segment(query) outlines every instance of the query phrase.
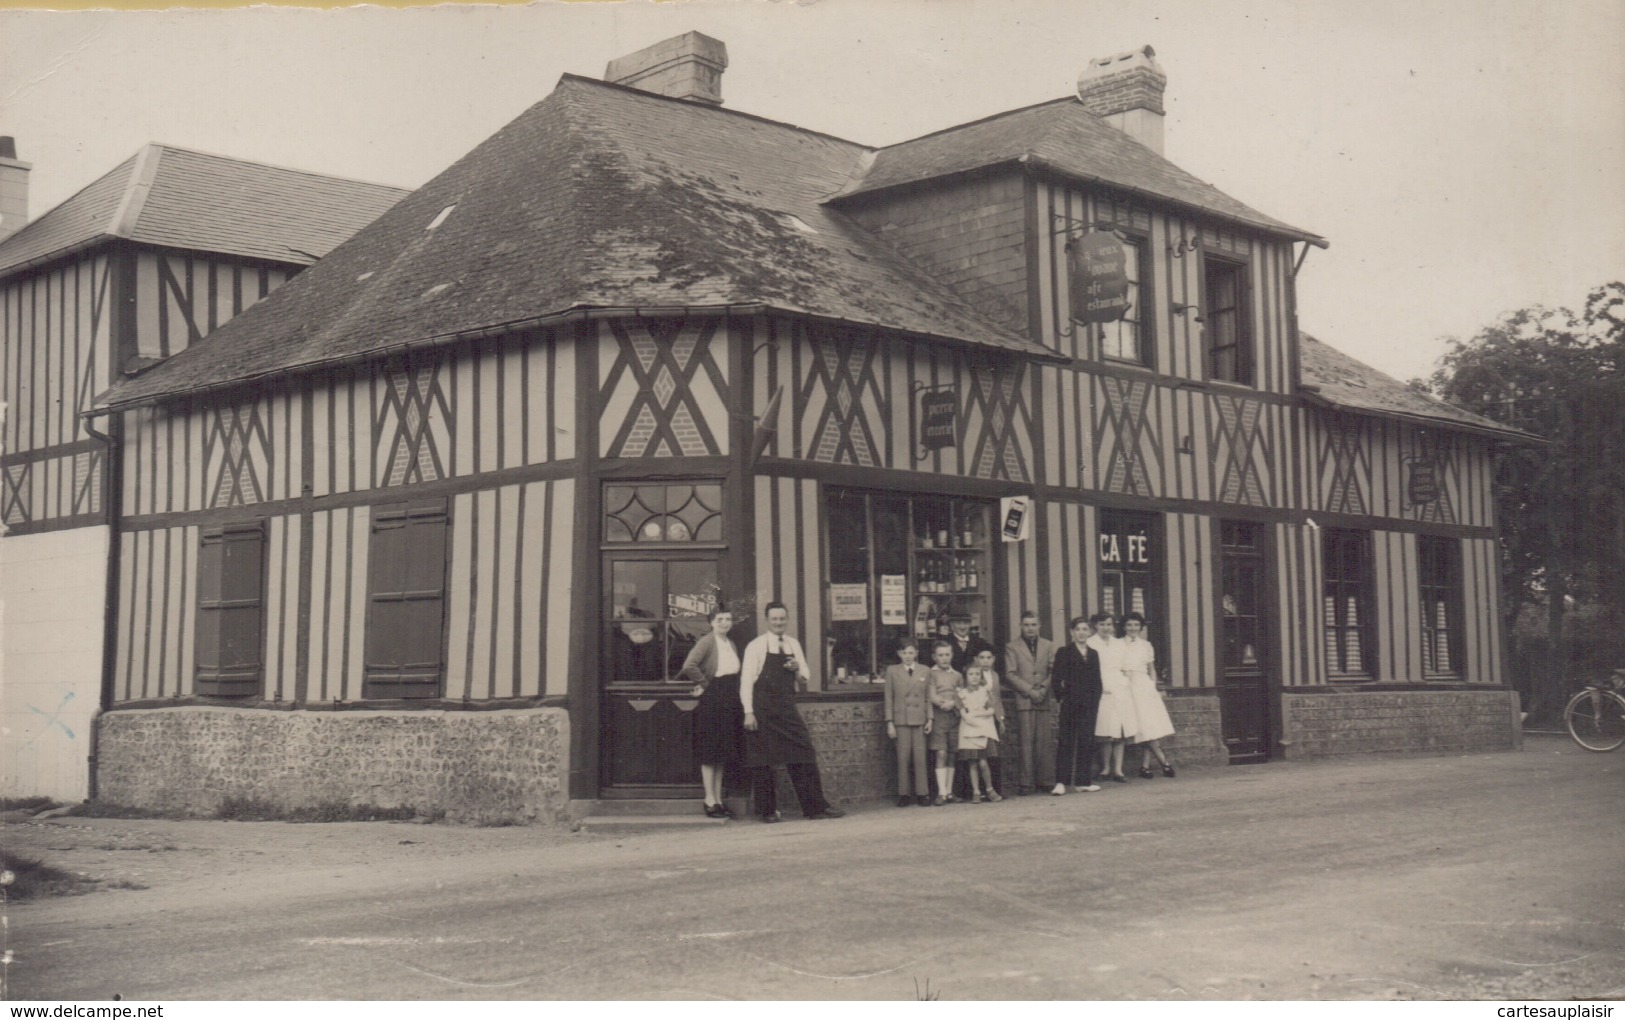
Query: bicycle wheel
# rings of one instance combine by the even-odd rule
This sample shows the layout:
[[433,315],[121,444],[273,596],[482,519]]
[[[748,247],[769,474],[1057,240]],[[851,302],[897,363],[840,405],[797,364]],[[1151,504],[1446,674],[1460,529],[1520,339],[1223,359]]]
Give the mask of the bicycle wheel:
[[1625,743],[1625,701],[1612,692],[1600,690],[1585,690],[1575,695],[1565,708],[1565,721],[1571,737],[1584,749],[1596,752],[1613,751]]

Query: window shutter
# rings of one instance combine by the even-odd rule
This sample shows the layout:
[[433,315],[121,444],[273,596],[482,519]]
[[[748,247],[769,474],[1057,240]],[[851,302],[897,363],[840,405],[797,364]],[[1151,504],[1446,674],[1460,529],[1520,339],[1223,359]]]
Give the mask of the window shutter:
[[369,556],[370,616],[367,636],[365,698],[432,698],[440,695],[443,670],[444,593],[449,524],[445,500],[380,507],[374,512]]
[[198,569],[198,601],[195,677],[197,694],[230,697],[250,696],[260,692],[263,674],[261,650],[263,641],[264,533],[262,521],[250,524],[207,529],[202,533]]

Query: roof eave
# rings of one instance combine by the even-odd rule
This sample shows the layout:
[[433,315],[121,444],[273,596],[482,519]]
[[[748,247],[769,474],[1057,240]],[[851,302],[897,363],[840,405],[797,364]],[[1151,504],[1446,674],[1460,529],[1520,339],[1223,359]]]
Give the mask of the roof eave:
[[587,320],[622,317],[656,318],[689,315],[755,315],[777,313],[838,325],[859,326],[951,346],[996,352],[1041,363],[1069,364],[1071,359],[1033,343],[1031,351],[1012,348],[950,335],[908,330],[873,322],[811,313],[800,309],[757,302],[688,306],[603,306],[577,305],[521,320],[500,323],[400,342],[356,354],[318,360],[264,371],[240,377],[162,391],[123,401],[104,402],[102,398],[116,390],[116,386],[97,395],[91,408],[78,413],[85,420],[206,393],[246,386],[295,373],[304,374],[388,358],[467,341]]
[[1439,416],[1432,416],[1394,410],[1373,408],[1363,405],[1341,402],[1325,396],[1314,384],[1300,384],[1299,394],[1309,405],[1337,411],[1356,413],[1378,418],[1392,420],[1421,427],[1447,429],[1502,442],[1541,447],[1550,446],[1550,440],[1510,427],[1490,427]]

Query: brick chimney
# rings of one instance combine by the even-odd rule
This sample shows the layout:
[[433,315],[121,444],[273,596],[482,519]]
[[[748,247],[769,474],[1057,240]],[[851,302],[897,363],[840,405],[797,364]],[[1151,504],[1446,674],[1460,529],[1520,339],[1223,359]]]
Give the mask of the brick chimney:
[[1159,154],[1163,152],[1163,96],[1168,78],[1156,62],[1153,48],[1148,45],[1140,49],[1091,60],[1078,79],[1078,95],[1085,108]]
[[17,159],[15,140],[10,136],[0,136],[0,243],[18,231],[28,222],[28,188],[31,165]]
[[607,81],[670,97],[701,102],[716,106],[722,105],[720,81],[728,62],[725,44],[718,40],[692,31],[655,44],[637,52],[609,61],[603,78]]

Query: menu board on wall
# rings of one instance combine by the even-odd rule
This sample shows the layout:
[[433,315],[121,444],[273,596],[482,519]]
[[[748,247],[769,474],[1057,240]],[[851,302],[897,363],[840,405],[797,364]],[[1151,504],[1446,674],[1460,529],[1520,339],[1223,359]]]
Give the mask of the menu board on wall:
[[845,621],[863,621],[869,618],[867,601],[868,585],[863,583],[835,584],[830,585],[831,599],[831,620],[836,622]]
[[907,624],[905,575],[887,575],[880,577],[881,622],[883,626],[901,626]]

